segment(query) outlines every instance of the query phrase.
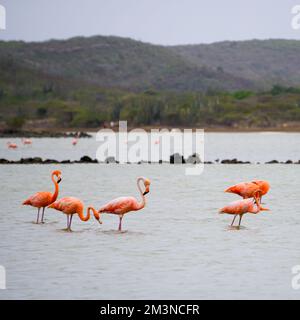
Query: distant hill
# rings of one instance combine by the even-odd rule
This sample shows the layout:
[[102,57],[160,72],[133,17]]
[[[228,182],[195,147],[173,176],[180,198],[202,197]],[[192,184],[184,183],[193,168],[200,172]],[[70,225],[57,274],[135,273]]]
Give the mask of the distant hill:
[[71,128],[109,126],[111,121],[126,120],[132,125],[159,126],[189,126],[239,128],[300,128],[300,41],[278,40],[231,42],[225,42],[206,45],[170,46],[158,46],[123,38],[97,36],[88,38],[79,37],[66,40],[53,40],[40,43],[27,43],[19,41],[0,42],[0,131],[4,128],[14,129],[57,128]]
[[258,40],[235,42],[223,42],[211,44],[174,46],[159,46],[141,42],[126,38],[114,37],[95,36],[90,38],[78,37],[67,40],[53,40],[39,43],[9,42],[0,41],[0,61],[9,57],[23,67],[52,76],[78,80],[109,88],[120,88],[137,91],[149,89],[179,91],[205,91],[209,89],[231,91],[243,89],[255,90],[260,89],[268,89],[275,84],[290,86],[300,85],[300,41],[292,40]]
[[300,41],[294,40],[253,40],[249,41],[228,41],[210,44],[176,46],[172,47],[174,53],[181,55],[183,59],[200,67],[203,66],[217,70],[222,70],[227,73],[255,82],[261,88],[268,89],[271,85],[278,84],[289,86],[299,86],[300,82],[300,74],[299,70],[300,62]]
[[182,91],[204,91],[208,89],[225,90],[236,90],[246,88],[255,88],[255,84],[246,79],[204,66],[198,66],[183,57],[167,47],[152,45],[124,38],[96,36],[88,38],[79,37],[61,41],[54,40],[40,43],[8,42],[0,42],[0,59],[5,59],[9,56],[23,66],[34,70],[38,70],[45,74],[80,80],[106,87],[115,87],[133,90],[143,90],[148,89]]

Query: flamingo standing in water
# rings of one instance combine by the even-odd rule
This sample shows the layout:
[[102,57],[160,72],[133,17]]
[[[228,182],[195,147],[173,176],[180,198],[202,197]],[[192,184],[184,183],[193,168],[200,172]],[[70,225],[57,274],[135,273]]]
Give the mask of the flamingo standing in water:
[[72,145],[75,146],[76,146],[78,142],[78,138],[77,137],[72,140]]
[[7,145],[9,149],[17,149],[17,147],[18,147],[16,143],[8,142],[7,141]]
[[[83,211],[84,206],[81,200],[77,198],[73,197],[66,197],[58,200],[51,204],[48,208],[52,208],[62,212],[67,215],[67,229],[65,230],[71,231],[71,227],[72,219],[74,214],[78,214],[80,220],[84,221],[88,221],[90,217],[90,211],[92,210],[95,216],[97,214],[96,210],[92,207],[91,206],[87,208],[87,213],[85,217]],[[102,223],[99,219],[99,223],[102,224]]]
[[[23,205],[30,205],[34,207],[38,208],[37,220],[36,222],[38,225],[39,221],[39,217],[40,209],[43,208],[42,215],[41,223],[44,223],[44,214],[45,208],[55,201],[56,201],[59,192],[59,188],[58,184],[60,183],[61,179],[61,172],[58,170],[52,171],[51,178],[55,186],[55,190],[53,194],[50,192],[38,192],[23,202]],[[57,180],[54,180],[56,176]]]
[[72,141],[72,145],[75,146],[76,146],[79,140],[79,134],[77,131],[76,135]]
[[263,208],[257,200],[255,199],[248,198],[248,199],[239,200],[231,203],[221,209],[220,209],[219,213],[221,214],[225,213],[230,214],[236,215],[235,216],[231,224],[231,227],[233,224],[236,216],[239,215],[239,222],[238,227],[240,227],[241,221],[244,214],[247,213],[257,214],[261,211],[269,211],[269,209],[267,208]]
[[[109,202],[105,205],[100,208],[94,215],[95,219],[99,221],[100,215],[102,213],[114,214],[119,216],[119,225],[118,230],[121,231],[122,229],[122,222],[123,216],[127,213],[131,211],[137,211],[143,209],[146,204],[145,194],[149,193],[150,182],[151,183],[149,179],[142,177],[137,178],[137,186],[142,198],[140,203],[136,198],[132,197],[120,197],[113,200]],[[141,186],[141,181],[144,185],[145,189],[143,192]]]
[[[262,198],[262,196],[266,194],[269,190],[270,186],[268,182],[263,180],[254,180],[251,182],[243,182],[232,186],[226,189],[225,192],[234,193],[240,195],[244,199],[255,198],[257,202],[258,201],[261,202]],[[234,217],[231,225],[233,224],[237,216],[236,214]]]
[[24,145],[32,145],[32,140],[27,138],[26,139],[22,139],[23,146]]

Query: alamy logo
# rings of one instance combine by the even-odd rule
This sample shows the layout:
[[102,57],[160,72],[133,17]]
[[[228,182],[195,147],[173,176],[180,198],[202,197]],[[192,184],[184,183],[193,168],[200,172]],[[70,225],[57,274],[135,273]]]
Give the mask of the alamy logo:
[[4,266],[0,265],[0,290],[2,289],[6,289],[6,271]]
[[97,150],[96,157],[100,162],[107,158],[115,158],[120,164],[131,163],[139,163],[143,162],[152,163],[166,162],[179,163],[183,163],[183,156],[188,157],[192,161],[187,161],[190,165],[185,168],[185,175],[199,175],[203,172],[204,166],[204,130],[200,129],[184,129],[182,130],[173,128],[172,130],[164,129],[151,129],[149,133],[142,129],[137,128],[127,131],[127,121],[120,121],[118,133],[110,129],[102,129],[97,132],[96,139],[100,144]]
[[292,8],[291,12],[293,16],[291,23],[291,27],[295,30],[299,30],[300,28],[300,5],[296,5]]
[[5,30],[6,28],[6,10],[4,6],[0,4],[0,30]]
[[295,290],[299,290],[300,288],[300,265],[296,265],[292,267],[292,274],[294,274],[294,278],[293,276],[291,284],[293,289]]

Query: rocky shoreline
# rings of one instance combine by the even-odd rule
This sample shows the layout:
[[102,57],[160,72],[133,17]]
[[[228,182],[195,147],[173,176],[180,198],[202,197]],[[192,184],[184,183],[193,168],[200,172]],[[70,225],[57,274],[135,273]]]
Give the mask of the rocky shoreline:
[[23,130],[3,129],[5,130],[0,130],[0,138],[72,138],[76,137],[81,138],[90,138],[93,136],[85,132],[80,131],[78,132],[62,132],[54,131],[56,132],[48,131],[29,131]]
[[[39,157],[22,158],[19,160],[11,160],[0,158],[0,165],[3,164],[90,164],[114,164],[112,163],[119,164],[114,157],[109,157],[104,161],[98,161],[97,159],[93,159],[88,156],[84,156],[77,160],[64,160],[60,161],[53,159],[43,159]],[[181,154],[175,154],[170,156],[169,162],[160,160],[157,162],[153,162],[141,161],[134,164],[138,164],[185,164],[197,164],[202,163],[200,159],[197,155],[193,155],[185,159]],[[241,161],[235,158],[233,159],[229,159],[210,161],[204,161],[203,164],[300,164],[300,160],[296,161],[295,162],[291,160],[283,161],[272,160],[267,162],[261,163],[259,162]],[[131,164],[129,161],[127,164]]]

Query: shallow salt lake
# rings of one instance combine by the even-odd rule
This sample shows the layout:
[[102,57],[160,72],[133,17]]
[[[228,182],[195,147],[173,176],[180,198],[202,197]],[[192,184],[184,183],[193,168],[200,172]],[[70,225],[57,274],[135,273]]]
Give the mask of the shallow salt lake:
[[[206,165],[201,176],[186,176],[182,165],[126,165],[76,164],[70,165],[1,165],[0,170],[2,185],[0,191],[1,208],[0,223],[0,264],[6,268],[7,290],[0,290],[0,299],[208,299],[300,299],[300,290],[294,290],[291,285],[293,275],[291,270],[294,265],[300,265],[300,205],[299,201],[300,187],[300,165]],[[126,215],[123,222],[124,232],[117,232],[118,217],[103,214],[103,225],[99,225],[93,218],[86,223],[74,217],[71,234],[62,230],[66,227],[66,217],[61,213],[50,209],[46,210],[46,224],[35,225],[36,213],[34,208],[20,206],[23,200],[37,191],[54,189],[49,177],[51,170],[61,169],[63,178],[59,197],[72,196],[81,198],[86,205],[93,205],[97,208],[108,200],[123,195],[138,196],[135,179],[141,175],[151,179],[151,191],[147,197],[147,205],[144,210]],[[272,210],[255,215],[244,215],[241,230],[229,230],[231,216],[218,214],[218,209],[239,197],[222,192],[226,187],[237,182],[256,178],[265,179],[271,183],[271,191],[262,201]],[[235,155],[235,149],[228,144],[214,156],[222,158],[228,150],[233,150],[230,158],[235,157],[242,159],[252,153]],[[290,137],[289,159],[294,154],[296,159],[300,158],[297,146]],[[258,160],[278,158],[287,154],[263,153]],[[273,149],[279,148],[285,152],[286,145],[277,146],[274,139]],[[265,142],[265,149],[272,148]],[[252,139],[249,148],[254,148]],[[48,157],[55,158],[58,154]]]
[[[300,133],[266,132],[236,133],[222,133],[224,132],[214,133],[210,132],[204,134],[204,160],[211,161],[236,158],[243,161],[258,162],[263,163],[272,160],[284,161],[289,160],[298,161],[300,158]],[[68,159],[73,160],[79,160],[83,155],[87,155],[92,158],[96,158],[96,154],[101,143],[96,140],[96,134],[92,133],[93,138],[81,138],[75,148],[72,144],[72,138],[32,138],[33,146],[23,146],[20,139],[6,139],[0,138],[0,158],[5,158],[11,160],[17,160],[28,157],[39,157],[59,160],[60,161]],[[17,143],[19,147],[15,150],[10,150],[6,147],[8,141]],[[188,157],[193,152],[187,152],[184,157]],[[154,151],[160,146],[152,145]],[[102,162],[106,157],[100,159]],[[203,152],[197,152],[201,155]]]

